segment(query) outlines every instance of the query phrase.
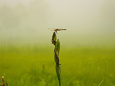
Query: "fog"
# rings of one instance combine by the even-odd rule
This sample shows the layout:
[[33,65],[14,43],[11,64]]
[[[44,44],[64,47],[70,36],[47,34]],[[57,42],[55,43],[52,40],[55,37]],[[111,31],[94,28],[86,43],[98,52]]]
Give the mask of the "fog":
[[66,31],[62,31],[57,33],[58,37],[61,41],[62,45],[71,46],[95,45],[108,45],[113,46],[115,43],[115,38],[114,40],[115,34],[115,0],[109,0],[111,1],[105,0],[0,0],[0,43],[3,44],[14,44],[12,45],[19,44],[30,44],[34,45],[35,44],[46,45],[50,45],[51,43],[51,37],[53,32],[47,28],[64,28],[68,29]]

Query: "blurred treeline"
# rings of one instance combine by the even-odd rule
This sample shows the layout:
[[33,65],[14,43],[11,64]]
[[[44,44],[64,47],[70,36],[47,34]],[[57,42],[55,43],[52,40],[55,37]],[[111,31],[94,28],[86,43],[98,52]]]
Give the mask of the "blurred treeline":
[[9,45],[25,44],[23,43],[30,44],[37,43],[39,42],[40,44],[41,40],[40,39],[45,35],[43,32],[44,32],[44,28],[48,30],[47,23],[48,17],[50,13],[49,6],[44,0],[33,0],[31,1],[27,4],[21,3],[23,2],[18,2],[17,4],[13,5],[7,3],[1,4],[0,5],[0,42],[3,46],[4,44],[6,45],[11,44]]
[[21,3],[16,3],[18,4],[11,6],[13,5],[5,4],[5,3],[1,5],[0,6],[0,29],[5,29],[16,28],[14,29],[19,28],[36,28],[40,27],[40,28],[44,26],[45,23],[46,25],[46,16],[48,16],[48,4],[43,1],[45,0],[40,1],[42,0],[33,0],[32,2],[27,5],[24,5],[24,4],[20,2]]

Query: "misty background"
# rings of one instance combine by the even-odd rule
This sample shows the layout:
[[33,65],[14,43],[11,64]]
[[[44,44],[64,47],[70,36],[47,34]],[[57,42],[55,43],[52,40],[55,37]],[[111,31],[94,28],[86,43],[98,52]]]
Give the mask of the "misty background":
[[51,39],[53,32],[47,28],[64,28],[68,29],[66,31],[62,31],[57,33],[58,37],[61,41],[62,46],[86,46],[84,45],[91,46],[115,46],[115,0],[0,0],[0,44],[3,45],[15,45],[19,44],[24,45],[30,44],[28,45],[33,45],[37,44],[42,45],[51,45]]

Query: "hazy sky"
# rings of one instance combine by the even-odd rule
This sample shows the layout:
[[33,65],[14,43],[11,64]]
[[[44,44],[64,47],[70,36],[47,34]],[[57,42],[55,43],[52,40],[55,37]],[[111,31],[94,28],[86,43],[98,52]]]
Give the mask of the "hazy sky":
[[[47,26],[51,27],[70,28],[76,28],[76,29],[82,26],[82,25],[86,26],[90,24],[91,25],[96,24],[98,20],[96,19],[100,19],[101,12],[103,5],[109,3],[107,4],[112,4],[107,2],[109,1],[105,0],[39,0],[37,1],[41,1],[48,4],[49,8],[48,11],[51,12],[51,16],[47,16],[51,19],[48,19],[49,25]],[[10,5],[15,5],[19,2],[21,2],[26,5],[30,4],[33,0],[0,0],[1,5],[3,3],[12,4]],[[115,1],[115,0],[112,0],[108,2],[114,2],[114,4],[111,5],[115,5]],[[42,3],[38,3],[38,5],[40,4]]]
[[[41,37],[41,36],[45,38],[43,39],[50,37],[52,32],[49,31],[48,28],[65,28],[68,30],[64,32],[60,32],[59,34],[61,38],[65,35],[66,39],[66,43],[68,39],[77,43],[77,40],[80,40],[81,42],[85,39],[90,40],[91,43],[92,38],[96,43],[97,42],[101,40],[108,39],[111,43],[110,39],[113,40],[115,31],[115,23],[114,25],[115,19],[115,0],[109,0],[111,1],[105,0],[0,0],[0,8],[5,3],[10,6],[14,7],[20,2],[24,4],[29,10],[29,16],[26,16],[26,14],[23,8],[19,10],[17,6],[17,8],[15,8],[16,13],[18,14],[22,11],[20,18],[22,19],[19,27],[23,26],[23,29],[20,28],[20,30],[15,29],[13,30],[1,30],[0,34],[2,37],[2,39],[9,37],[8,34],[12,35],[15,39],[22,37],[23,38],[27,39],[27,37],[30,37],[31,39],[36,38],[40,39]],[[38,1],[38,3],[33,3],[33,1]],[[76,37],[76,40],[70,38],[73,38]],[[98,41],[96,41],[93,39],[97,39]],[[107,38],[102,38],[105,36]],[[49,38],[48,40],[45,41],[49,41]],[[25,26],[27,25],[28,27]],[[25,14],[25,18],[24,16]],[[38,27],[37,25],[38,23]]]

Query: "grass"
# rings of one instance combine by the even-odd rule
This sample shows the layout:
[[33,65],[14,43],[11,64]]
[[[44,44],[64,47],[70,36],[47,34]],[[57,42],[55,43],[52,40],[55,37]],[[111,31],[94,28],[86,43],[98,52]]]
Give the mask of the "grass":
[[[55,48],[51,45],[52,46],[44,46],[44,47],[35,45],[37,46],[0,46],[0,76],[4,75],[5,77],[5,83],[6,81],[9,85],[10,86],[58,86],[58,82],[55,70],[55,66],[53,48]],[[109,48],[103,47],[105,48],[97,47],[82,47],[66,48],[62,47],[64,48],[61,48],[60,56],[61,70],[62,86],[98,86],[101,81],[103,80],[103,81],[100,86],[115,86],[115,67],[114,69],[115,63],[115,48]],[[1,85],[1,81],[0,83]]]

